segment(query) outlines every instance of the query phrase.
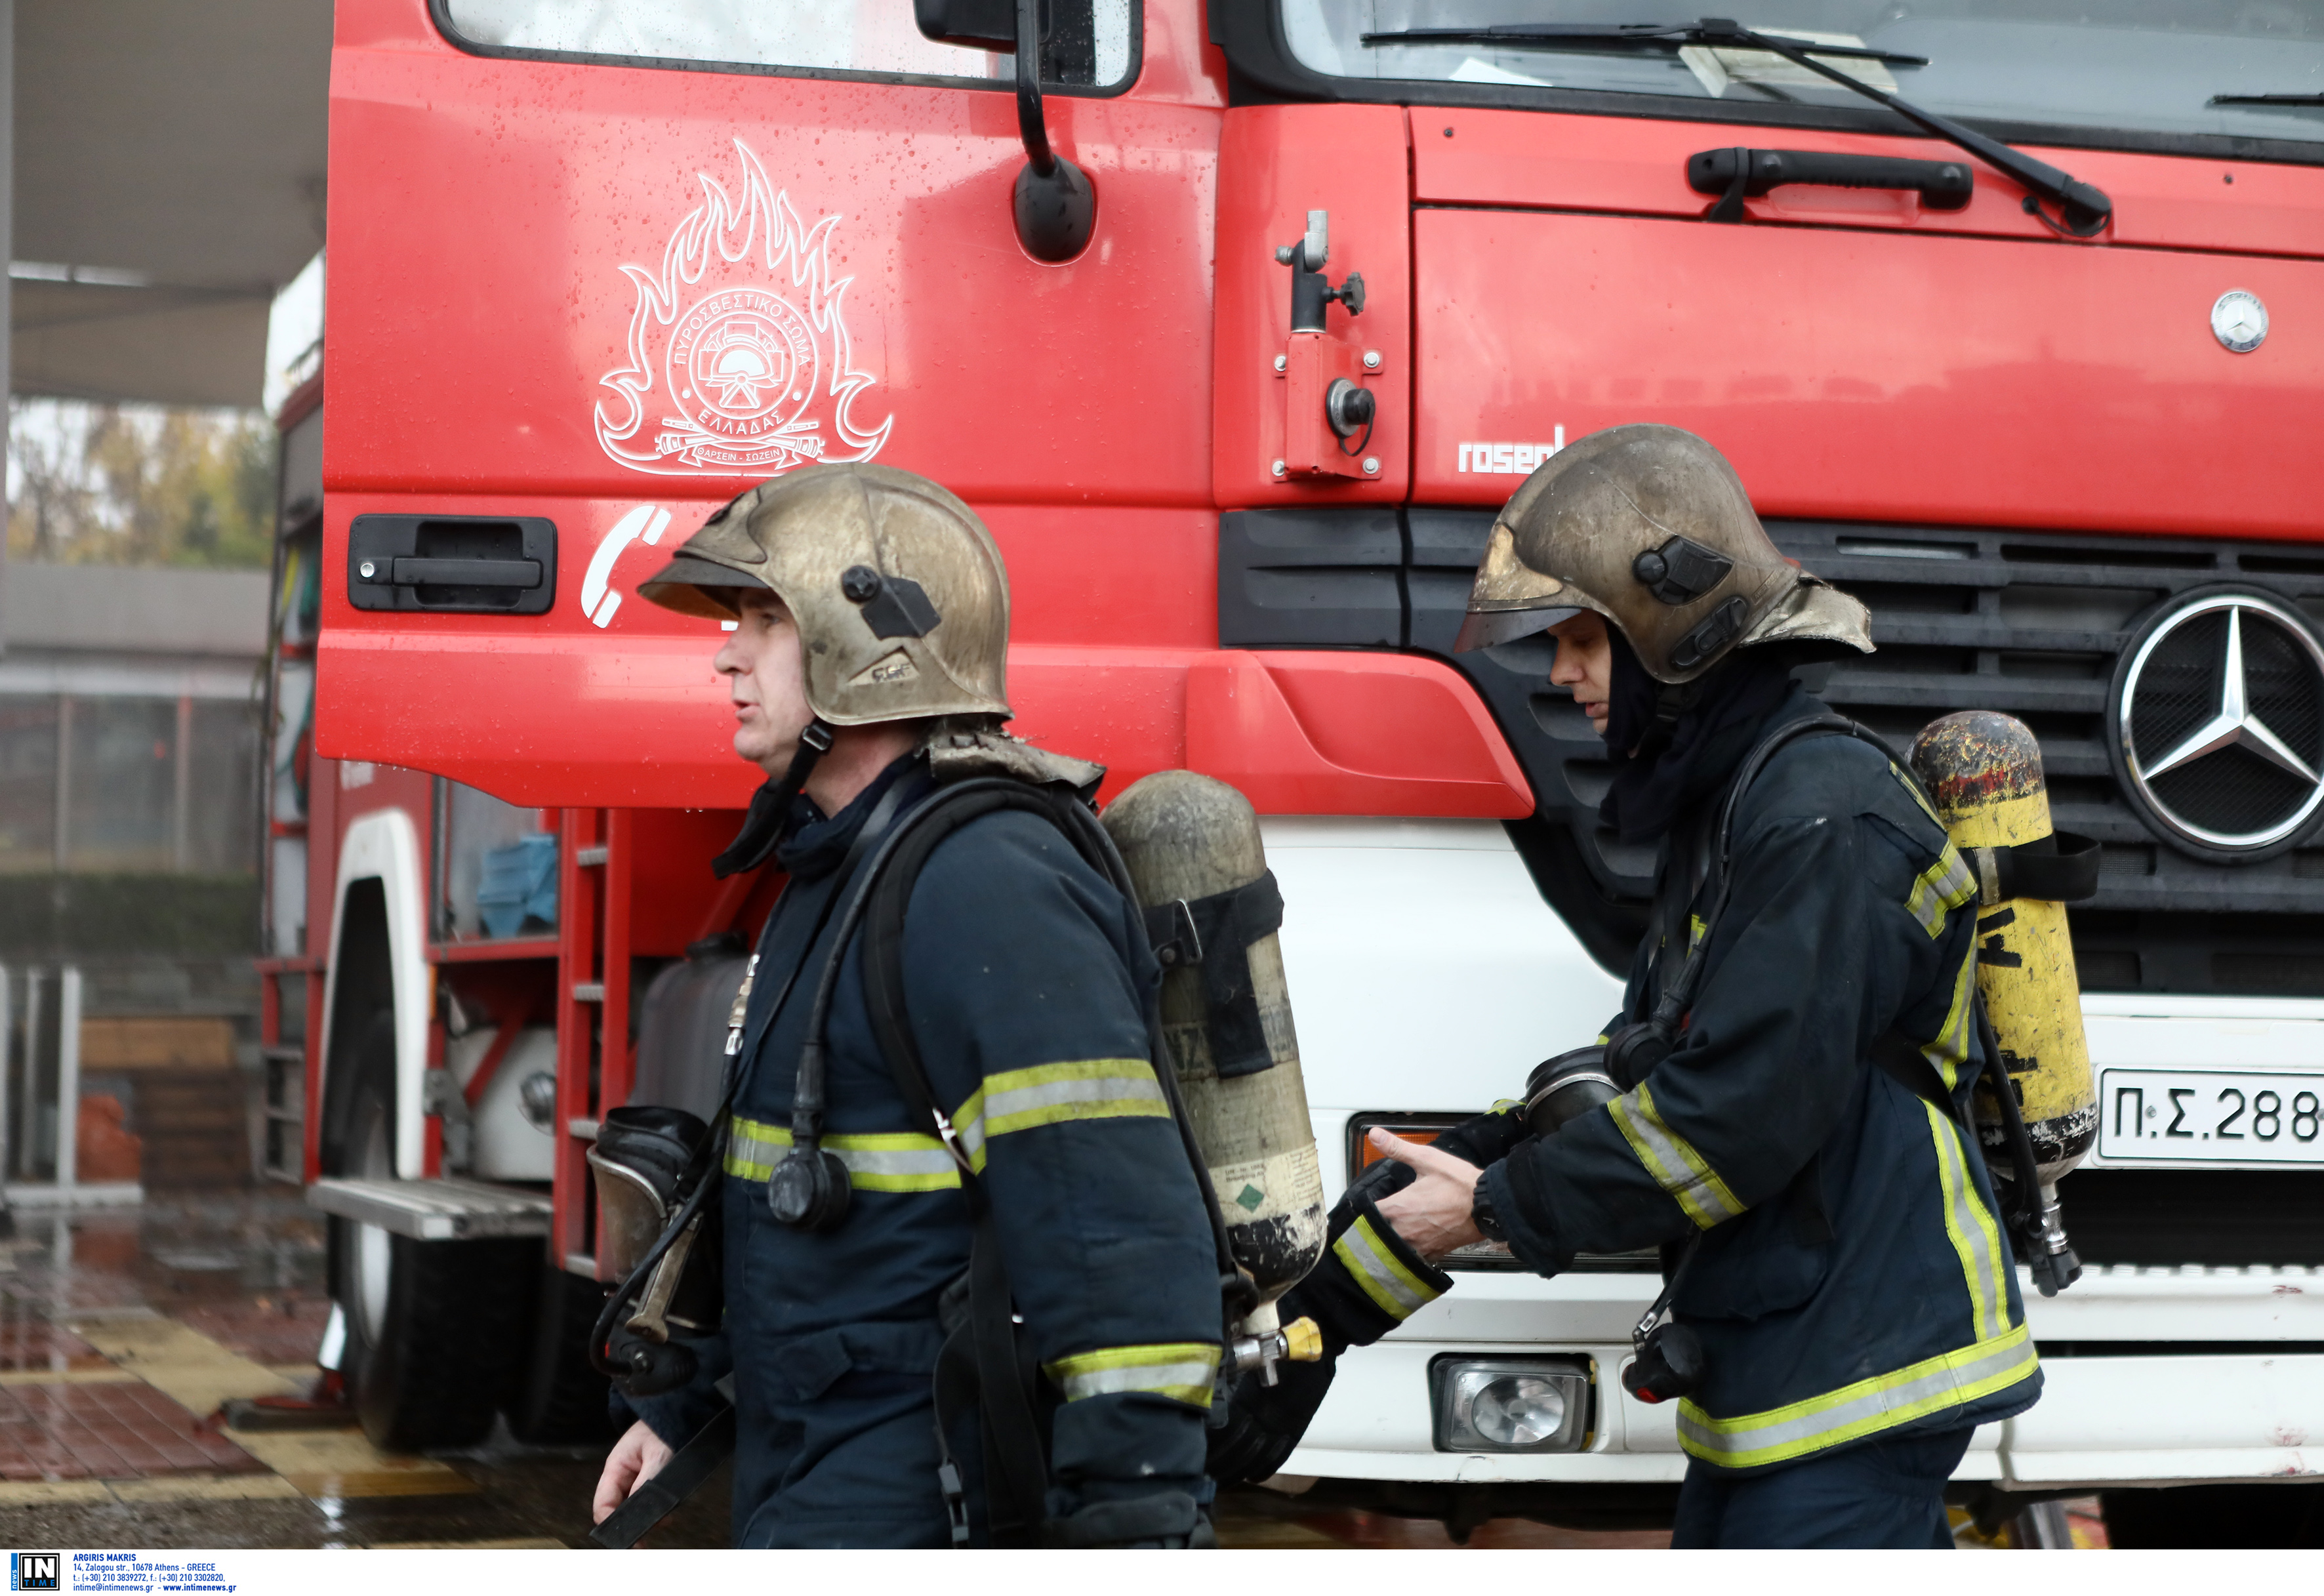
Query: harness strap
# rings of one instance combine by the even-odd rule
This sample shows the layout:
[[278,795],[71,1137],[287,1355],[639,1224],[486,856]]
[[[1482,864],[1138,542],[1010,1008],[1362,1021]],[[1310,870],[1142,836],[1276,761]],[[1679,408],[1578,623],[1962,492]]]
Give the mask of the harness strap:
[[628,1549],[695,1491],[733,1450],[736,1432],[736,1412],[730,1403],[720,1407],[657,1474],[639,1487],[603,1521],[593,1528],[588,1537],[595,1545],[605,1549]]

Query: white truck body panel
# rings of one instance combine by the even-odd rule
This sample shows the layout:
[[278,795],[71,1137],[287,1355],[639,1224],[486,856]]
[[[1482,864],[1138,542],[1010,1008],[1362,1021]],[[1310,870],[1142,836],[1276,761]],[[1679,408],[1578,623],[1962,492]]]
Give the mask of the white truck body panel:
[[327,1101],[331,1072],[343,1062],[329,1056],[330,1025],[336,1013],[347,890],[354,882],[373,878],[381,881],[386,916],[396,1044],[397,1119],[393,1158],[398,1176],[415,1180],[423,1174],[424,1123],[421,1102],[428,1049],[427,1029],[433,995],[431,973],[426,958],[424,893],[419,837],[410,818],[400,809],[385,808],[361,816],[347,826],[334,881],[334,903],[325,998],[320,1022],[326,1027],[321,1075],[326,1088],[317,1105]]

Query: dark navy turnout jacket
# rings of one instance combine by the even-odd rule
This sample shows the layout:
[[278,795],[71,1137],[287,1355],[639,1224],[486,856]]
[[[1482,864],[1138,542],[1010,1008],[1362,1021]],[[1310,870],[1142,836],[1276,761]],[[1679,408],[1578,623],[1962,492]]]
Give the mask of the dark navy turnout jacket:
[[[1160,975],[1123,899],[1045,818],[1004,809],[971,821],[935,849],[909,897],[901,948],[906,1009],[935,1096],[958,1129],[993,1207],[1011,1291],[1056,1411],[1050,1424],[1053,1516],[1165,1490],[1201,1495],[1205,1419],[1221,1349],[1219,1278],[1204,1203],[1150,1064],[1145,1005]],[[945,1545],[947,1539],[930,1380],[943,1338],[938,1300],[968,1266],[973,1222],[955,1164],[913,1121],[870,1028],[858,937],[844,952],[829,1021],[825,1145],[847,1165],[853,1195],[844,1221],[821,1235],[777,1224],[766,1206],[767,1175],[788,1149],[796,1068],[816,982],[844,914],[835,911],[809,946],[822,906],[862,883],[839,876],[849,846],[891,782],[906,783],[897,822],[936,790],[922,761],[906,759],[830,819],[808,810],[778,856],[791,879],[762,938],[740,1056],[745,1066],[724,1167],[724,1346],[708,1346],[696,1387],[636,1406],[665,1441],[680,1444],[715,1407],[709,1381],[731,1362],[738,1424],[733,1513],[738,1542],[756,1545]],[[981,1457],[973,1413],[951,1437],[982,1537]]]

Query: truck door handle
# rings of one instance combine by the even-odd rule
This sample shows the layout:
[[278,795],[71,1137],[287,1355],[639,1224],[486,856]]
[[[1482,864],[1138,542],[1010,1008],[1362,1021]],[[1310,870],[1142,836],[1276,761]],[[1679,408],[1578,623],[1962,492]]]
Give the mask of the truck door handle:
[[1916,192],[1928,208],[1954,211],[1967,206],[1975,187],[1969,166],[1964,161],[1936,161],[1820,152],[1725,148],[1700,152],[1688,158],[1685,170],[1689,186],[1698,193],[1721,196],[1704,218],[1711,222],[1738,223],[1743,220],[1743,201],[1788,184],[1814,184],[1849,188],[1894,189]]
[[389,562],[383,571],[377,562],[364,562],[371,573],[364,579],[396,586],[439,585],[530,589],[540,586],[542,572],[540,561],[522,559],[433,558],[399,558]]
[[355,517],[349,532],[347,588],[350,604],[357,610],[519,614],[540,614],[551,608],[556,581],[556,528],[547,518],[369,514]]

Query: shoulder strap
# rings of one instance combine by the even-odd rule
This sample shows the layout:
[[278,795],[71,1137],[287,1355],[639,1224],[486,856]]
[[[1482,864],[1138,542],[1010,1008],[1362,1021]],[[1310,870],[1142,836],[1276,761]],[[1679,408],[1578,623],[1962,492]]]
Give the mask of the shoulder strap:
[[971,1372],[987,1458],[987,1523],[996,1545],[1029,1545],[1046,1518],[1048,1461],[1029,1381],[1023,1378],[1010,1286],[990,1204],[974,1168],[973,1156],[933,1093],[905,1010],[902,968],[903,920],[912,889],[936,846],[969,822],[1005,808],[1026,809],[1056,820],[1053,804],[1038,789],[1003,779],[990,779],[944,789],[915,815],[869,885],[862,934],[864,994],[873,1035],[912,1120],[933,1130],[954,1160],[973,1221],[965,1346],[940,1360],[938,1429],[950,1462],[945,1419]]
[[[1125,864],[1091,807],[1067,794],[1000,777],[959,782],[915,813],[890,852],[872,863],[879,877],[872,888],[864,921],[863,976],[866,1002],[877,1042],[913,1118],[943,1140],[967,1183],[973,1184],[973,1159],[935,1098],[908,1023],[902,962],[903,923],[912,888],[936,846],[969,821],[1004,807],[1022,808],[1047,816],[1122,898],[1133,956],[1145,941],[1147,926]],[[1161,1031],[1157,994],[1148,994],[1147,1008],[1150,1062],[1200,1192],[1211,1191],[1208,1170],[1177,1086],[1176,1072]],[[1210,1221],[1229,1324],[1256,1305],[1255,1291],[1233,1262],[1231,1248],[1214,1202],[1204,1203]]]
[[1963,1112],[1958,1098],[1944,1090],[1941,1077],[1916,1044],[1893,1027],[1875,1040],[1871,1051],[1871,1060],[1905,1089],[1952,1120],[1970,1146],[1978,1146],[1974,1127]]
[[1650,1022],[1668,1029],[1674,1036],[1702,978],[1703,958],[1726,905],[1731,884],[1732,833],[1736,813],[1742,795],[1775,753],[1800,737],[1814,734],[1846,734],[1871,743],[1895,763],[1895,754],[1872,733],[1847,718],[1828,712],[1784,723],[1769,730],[1747,754],[1727,787],[1711,841],[1709,872],[1704,883],[1705,913],[1701,936],[1688,937],[1684,963],[1656,1001]]
[[936,1133],[959,1167],[964,1182],[974,1182],[973,1158],[932,1091],[907,1017],[902,965],[904,918],[912,891],[929,858],[942,843],[970,822],[1003,809],[1024,809],[1059,825],[1056,803],[1041,789],[998,777],[943,789],[911,817],[894,848],[880,863],[878,878],[870,885],[862,931],[864,994],[873,1035],[913,1121]]

